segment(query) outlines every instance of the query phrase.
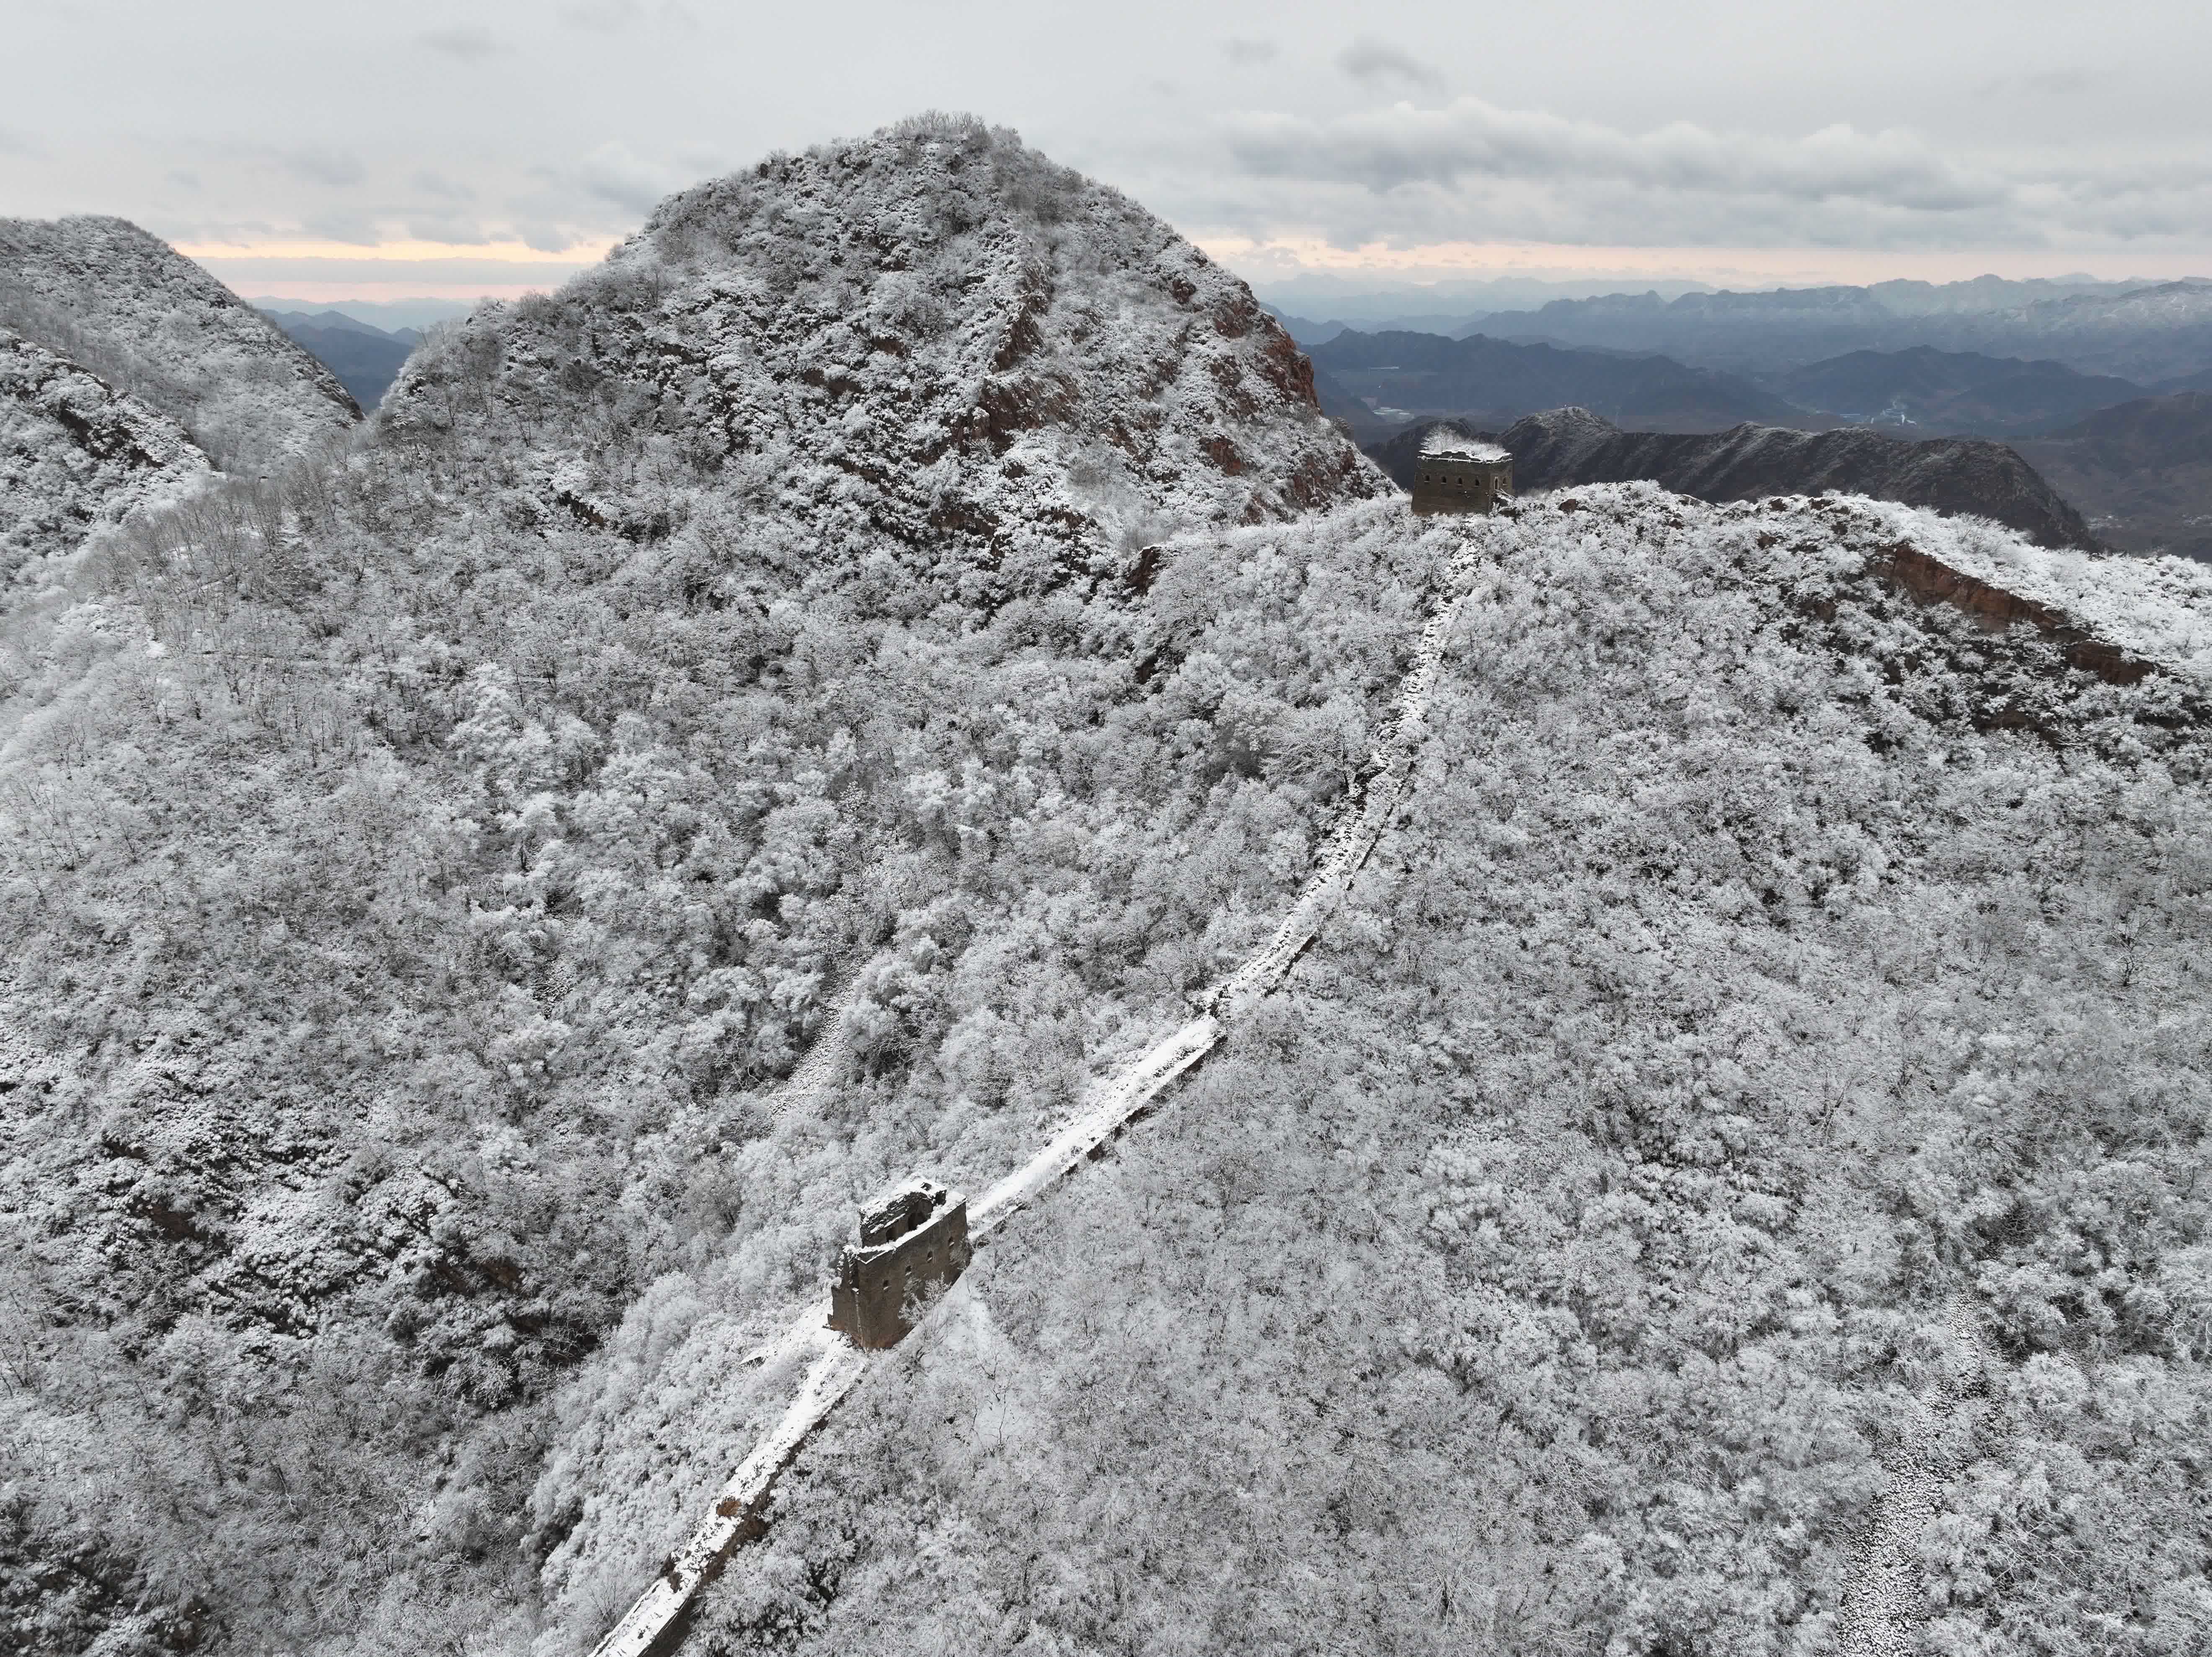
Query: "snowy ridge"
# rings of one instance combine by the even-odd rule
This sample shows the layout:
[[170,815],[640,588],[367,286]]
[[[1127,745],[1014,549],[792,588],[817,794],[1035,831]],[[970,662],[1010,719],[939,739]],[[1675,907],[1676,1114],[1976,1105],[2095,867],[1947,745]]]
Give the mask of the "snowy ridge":
[[80,216],[48,222],[0,218],[0,323],[70,357],[180,424],[222,470],[265,476],[287,460],[306,456],[360,421],[360,410],[330,371],[199,265],[120,218]]
[[1968,576],[2064,612],[2096,634],[2172,671],[2212,678],[2212,569],[2193,561],[2172,556],[2108,556],[2041,547],[1996,525],[1965,518],[1943,519],[1887,502],[1867,501],[1853,504],[1880,514],[1921,549]]
[[[979,1246],[990,1241],[1016,1214],[1092,1159],[1218,1045],[1232,1021],[1283,981],[1298,956],[1323,928],[1402,803],[1441,660],[1475,554],[1465,547],[1451,561],[1446,584],[1452,595],[1423,627],[1390,723],[1370,756],[1358,807],[1340,818],[1291,909],[1268,941],[1205,998],[1209,1009],[1150,1047],[1141,1056],[1094,1088],[1090,1106],[1054,1135],[1028,1162],[990,1187],[970,1210],[971,1236]],[[700,1587],[714,1579],[734,1547],[760,1533],[776,1478],[857,1383],[874,1357],[825,1330],[820,1306],[809,1306],[778,1339],[754,1357],[774,1364],[811,1355],[811,1363],[790,1405],[719,1494],[714,1508],[629,1611],[593,1649],[592,1657],[642,1657],[680,1618]]]
[[142,505],[173,500],[212,476],[207,458],[177,422],[31,340],[0,327],[0,580],[12,575],[29,561],[72,551],[94,528],[117,523]]

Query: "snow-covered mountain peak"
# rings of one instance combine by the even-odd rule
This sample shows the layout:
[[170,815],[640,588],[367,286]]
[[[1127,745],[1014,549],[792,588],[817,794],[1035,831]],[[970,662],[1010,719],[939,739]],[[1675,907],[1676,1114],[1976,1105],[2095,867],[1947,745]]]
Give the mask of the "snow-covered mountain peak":
[[331,372],[200,266],[135,225],[113,217],[76,216],[51,221],[0,219],[0,324],[64,355],[180,424],[219,468],[244,475],[264,474],[339,434],[360,419],[360,410]]
[[555,297],[488,309],[415,360],[386,399],[384,422],[393,432],[508,432],[533,446],[542,500],[644,538],[671,518],[670,467],[803,522],[807,533],[890,537],[947,578],[981,568],[1021,586],[1183,526],[1275,519],[1390,488],[1315,404],[1310,367],[1241,282],[1130,201],[974,121],[933,118],[760,165],[672,197],[638,235]]

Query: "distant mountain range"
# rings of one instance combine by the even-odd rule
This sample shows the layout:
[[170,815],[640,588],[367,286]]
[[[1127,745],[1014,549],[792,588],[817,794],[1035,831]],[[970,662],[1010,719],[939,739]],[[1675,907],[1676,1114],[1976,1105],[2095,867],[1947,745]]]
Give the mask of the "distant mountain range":
[[[2045,546],[2094,548],[2098,544],[2082,517],[2019,454],[2003,444],[1977,439],[1904,440],[1860,428],[1812,433],[1746,423],[1727,431],[1705,434],[1626,432],[1586,409],[1569,407],[1529,416],[1494,436],[1514,457],[1514,485],[1520,493],[1637,480],[1650,480],[1675,493],[1717,502],[1834,490],[2002,522]],[[1367,452],[1407,488],[1424,437],[1435,422],[1424,422]],[[1449,423],[1465,434],[1491,436],[1456,422]]]
[[1766,383],[1796,405],[1860,423],[1923,427],[1937,433],[2006,434],[2043,429],[2144,395],[2144,386],[2120,378],[2082,373],[2055,361],[1994,357],[1974,352],[1947,352],[1923,345],[1901,351],[1861,350],[1831,358],[1775,376]]
[[1613,418],[1711,427],[1751,420],[1785,420],[1802,411],[1745,380],[1683,365],[1667,357],[1516,343],[1479,335],[1457,341],[1441,335],[1398,331],[1370,334],[1347,329],[1310,351],[1324,410],[1361,428],[1386,427],[1427,412],[1504,418],[1573,403]]
[[333,310],[307,313],[264,308],[263,314],[331,370],[365,410],[374,409],[407,358],[423,338],[422,331],[410,327],[388,331]]
[[2015,301],[1993,308],[1942,300],[1945,293],[1913,283],[1751,293],[1690,294],[1667,301],[1652,294],[1553,301],[1533,312],[1490,314],[1478,323],[1483,332],[1513,339],[1545,339],[1570,346],[1662,352],[1697,365],[1747,375],[1784,372],[1813,361],[1859,351],[1899,351],[1917,347],[2057,361],[2076,371],[2153,383],[2212,368],[2212,281],[2193,279],[2136,288],[2054,293],[2021,300],[2014,283],[1989,290],[1990,296]]

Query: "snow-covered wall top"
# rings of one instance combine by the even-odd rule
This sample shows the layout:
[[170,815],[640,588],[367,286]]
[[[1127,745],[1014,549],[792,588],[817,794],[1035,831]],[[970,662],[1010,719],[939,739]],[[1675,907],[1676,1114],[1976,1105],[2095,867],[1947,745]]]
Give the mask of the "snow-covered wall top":
[[0,581],[11,577],[31,559],[71,551],[92,528],[118,521],[135,507],[184,494],[211,476],[208,461],[179,423],[32,341],[0,327]]
[[1509,452],[1498,444],[1481,439],[1466,435],[1448,426],[1439,425],[1430,428],[1422,439],[1421,453],[1425,456],[1440,456],[1492,462],[1510,459]]
[[[671,469],[797,521],[826,559],[838,544],[899,544],[939,572],[1018,586],[1199,524],[1264,521],[1389,490],[1388,483],[1318,411],[1309,364],[1239,280],[1128,199],[973,121],[933,118],[762,165],[672,197],[639,234],[555,297],[488,309],[415,356],[382,404],[386,430],[402,439],[438,432],[532,445],[542,498],[579,517],[647,538],[666,513]],[[621,466],[608,458],[610,429],[666,451],[651,467]]]
[[81,215],[55,221],[0,220],[0,323],[60,353],[181,424],[221,469],[249,476],[266,472],[356,423],[361,411],[330,371],[201,267],[153,236],[121,219]]

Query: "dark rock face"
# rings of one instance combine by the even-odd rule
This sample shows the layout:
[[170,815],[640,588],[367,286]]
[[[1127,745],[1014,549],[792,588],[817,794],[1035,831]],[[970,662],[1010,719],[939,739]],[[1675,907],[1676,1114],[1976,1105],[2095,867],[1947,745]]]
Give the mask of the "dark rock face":
[[[1649,480],[1678,494],[1717,502],[1832,490],[1994,519],[2046,546],[2097,547],[2081,517],[2016,452],[2003,444],[1976,439],[1899,440],[1858,429],[1811,433],[1750,424],[1710,434],[1628,433],[1582,408],[1566,408],[1523,418],[1496,439],[1513,454],[1516,489],[1523,494],[1591,483]],[[1402,481],[1418,453],[1421,434],[1418,429],[1370,451],[1383,469]]]

